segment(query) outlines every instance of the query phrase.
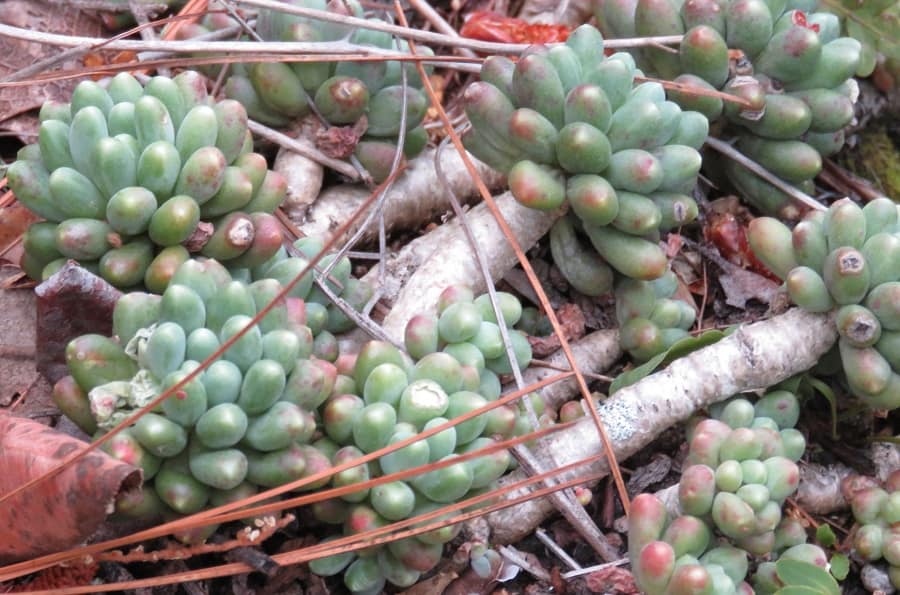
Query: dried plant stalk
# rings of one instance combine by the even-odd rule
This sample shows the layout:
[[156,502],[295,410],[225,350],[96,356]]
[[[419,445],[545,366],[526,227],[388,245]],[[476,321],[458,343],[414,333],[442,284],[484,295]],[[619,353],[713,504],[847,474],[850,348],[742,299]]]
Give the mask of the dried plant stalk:
[[[687,418],[700,408],[740,392],[767,387],[812,367],[833,344],[837,336],[833,322],[828,315],[807,313],[799,309],[793,310],[765,321],[744,326],[715,344],[676,360],[667,368],[617,392],[597,408],[612,439],[616,460],[624,460],[651,442],[661,431]],[[558,467],[601,451],[601,443],[592,418],[585,418],[568,430],[557,434],[535,449],[547,468]],[[521,539],[542,522],[553,510],[548,501],[536,500],[488,515],[496,542],[511,543]],[[575,476],[607,471],[608,465],[604,457],[588,467],[559,477],[563,482]],[[501,480],[500,484],[521,480],[521,472],[515,471]]]
[[[393,305],[382,326],[389,336],[402,342],[406,324],[415,314],[434,310],[439,295],[447,286],[455,284],[469,284],[477,294],[486,290],[485,283],[461,225],[455,219],[408,243],[395,257],[388,260],[383,294]],[[486,204],[482,203],[467,212],[467,220],[475,238],[480,242],[489,264],[491,278],[499,279],[517,263],[516,256]],[[539,240],[549,229],[561,213],[538,211],[521,205],[507,192],[494,199],[520,245],[526,250]],[[377,269],[373,269],[363,278],[374,284],[377,280]]]
[[[277,154],[273,169],[284,176],[287,182],[287,192],[285,200],[281,207],[291,220],[295,220],[303,214],[319,195],[322,185],[324,174],[324,169],[322,165],[308,157],[282,147]],[[360,202],[368,197],[369,192],[362,189],[363,196]],[[301,138],[298,142],[310,142]],[[349,216],[352,209],[344,214]]]
[[[440,191],[441,183],[435,170],[434,159],[435,149],[428,149],[410,162],[403,175],[396,181],[387,194],[384,204],[385,229],[388,233],[400,229],[414,229],[450,210],[450,203],[446,193]],[[364,187],[357,185],[338,185],[326,189],[308,208],[301,219],[299,211],[294,210],[291,216],[305,234],[327,236],[354,211],[369,193]],[[442,156],[442,169],[446,182],[461,201],[469,203],[477,198],[478,192],[474,182],[467,172],[458,153],[446,150]],[[479,173],[490,189],[498,189],[504,182],[506,177],[477,161]],[[369,226],[359,240],[364,244],[375,242],[378,236],[378,226]],[[353,225],[348,232],[349,236],[355,233],[359,227]]]
[[[622,353],[618,338],[618,332],[614,330],[599,330],[570,343],[580,371],[585,374],[601,373],[608,369],[621,357]],[[561,370],[570,370],[566,355],[562,350],[558,350],[544,360],[548,367],[533,365],[523,372],[523,380],[526,385],[533,384],[543,379],[556,374]],[[561,405],[577,396],[580,391],[575,378],[567,378],[546,387],[540,391],[548,407],[558,409]]]

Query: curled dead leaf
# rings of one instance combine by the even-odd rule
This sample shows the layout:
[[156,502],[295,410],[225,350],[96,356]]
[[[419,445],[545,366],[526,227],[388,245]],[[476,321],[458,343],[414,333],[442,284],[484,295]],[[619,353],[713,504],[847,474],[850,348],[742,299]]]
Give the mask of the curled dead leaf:
[[[4,502],[0,508],[0,563],[9,563],[59,551],[79,544],[92,534],[110,513],[119,494],[139,488],[143,476],[139,469],[123,463],[99,451],[95,451],[70,465],[63,471]],[[27,419],[0,412],[0,494],[6,494],[41,475],[87,445],[54,429]]]

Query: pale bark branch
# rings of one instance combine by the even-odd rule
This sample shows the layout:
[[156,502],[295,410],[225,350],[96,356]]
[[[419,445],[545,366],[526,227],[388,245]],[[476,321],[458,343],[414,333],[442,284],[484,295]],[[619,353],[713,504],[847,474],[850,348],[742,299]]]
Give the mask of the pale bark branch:
[[[767,387],[812,367],[836,340],[837,333],[829,315],[807,313],[796,308],[786,313],[768,320],[744,326],[715,344],[676,360],[665,369],[619,391],[599,406],[600,415],[613,443],[617,460],[624,460],[646,446],[668,427],[687,418],[699,409],[740,392]],[[536,449],[549,469],[584,459],[601,451],[601,442],[592,418],[585,418],[570,429],[556,434]],[[553,511],[550,502],[540,499],[488,515],[495,541],[502,543],[514,542],[528,534]],[[559,477],[563,481],[582,475],[607,471],[609,467],[604,457],[594,463]],[[517,470],[499,482],[503,484],[523,479]]]

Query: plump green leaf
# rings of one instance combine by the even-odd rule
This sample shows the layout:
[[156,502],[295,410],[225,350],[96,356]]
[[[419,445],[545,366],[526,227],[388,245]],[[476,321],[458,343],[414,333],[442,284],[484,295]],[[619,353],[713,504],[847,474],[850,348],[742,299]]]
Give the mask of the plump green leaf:
[[809,589],[803,593],[823,595],[840,595],[841,591],[835,579],[824,569],[811,563],[789,559],[780,559],[776,564],[776,571],[779,579],[787,586],[777,592],[777,595],[801,595],[801,592],[786,591],[790,587]]
[[820,595],[823,593],[815,588],[804,586],[789,586],[779,589],[774,595]]
[[860,42],[862,46],[862,50],[860,56],[860,62],[856,72],[856,76],[867,77],[872,73],[875,67],[877,59],[877,52],[876,47],[877,39],[870,30],[860,23],[851,19],[847,19],[846,24],[847,34]]
[[796,394],[799,392],[801,383],[803,379],[803,374],[799,374],[782,381],[769,390],[784,390]]
[[718,330],[711,330],[694,337],[687,337],[675,343],[666,351],[655,356],[643,364],[616,377],[610,386],[609,393],[611,397],[616,391],[635,383],[652,373],[658,368],[692,352],[712,344],[723,338],[726,334]]
[[848,557],[843,554],[834,554],[830,560],[830,571],[833,577],[839,581],[843,580],[848,576],[850,568],[850,562]]
[[822,523],[816,530],[816,539],[819,544],[824,547],[827,548],[833,547],[837,540],[835,535],[830,526],[830,525]]
[[838,440],[837,425],[837,398],[830,386],[826,383],[808,374],[805,379],[813,389],[821,394],[829,403],[831,412],[832,428],[832,439]]

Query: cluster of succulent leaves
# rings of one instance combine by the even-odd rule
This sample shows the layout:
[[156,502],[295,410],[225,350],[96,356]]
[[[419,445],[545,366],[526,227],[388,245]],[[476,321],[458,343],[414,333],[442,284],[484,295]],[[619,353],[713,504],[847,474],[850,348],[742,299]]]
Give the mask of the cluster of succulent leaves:
[[[320,409],[325,438],[317,444],[329,443],[334,464],[343,463],[412,437],[486,405],[500,396],[499,375],[512,372],[495,312],[487,293],[476,298],[468,287],[452,286],[441,293],[436,314],[419,314],[410,320],[405,331],[406,353],[387,343],[372,340],[361,348],[344,390],[328,399]],[[343,526],[345,533],[356,533],[411,517],[492,489],[494,481],[506,472],[512,461],[507,451],[503,450],[439,468],[403,481],[395,480],[315,505],[312,512],[320,521]],[[452,459],[462,454],[492,446],[496,441],[531,431],[523,409],[506,404],[381,457],[376,465],[360,465],[337,474],[332,481],[333,486],[351,486],[375,477]],[[386,581],[398,587],[408,587],[440,561],[444,544],[458,534],[459,526],[451,526],[376,547],[313,561],[310,565],[312,572],[329,576],[344,571],[344,584],[354,593],[380,592]],[[496,297],[507,329],[518,323],[524,310],[513,295],[501,292]],[[531,350],[523,332],[511,329],[509,335],[517,366],[523,370],[531,360]]]
[[[274,307],[207,368],[159,406],[103,446],[109,454],[144,470],[144,490],[119,502],[118,513],[145,519],[198,512],[208,505],[219,505],[320,471],[332,465],[327,457],[309,444],[317,430],[316,408],[329,397],[337,378],[338,343],[333,333],[347,330],[343,320],[328,309],[332,307],[311,292],[311,276],[306,273]],[[113,337],[91,334],[73,339],[65,349],[70,374],[54,385],[53,396],[60,409],[86,432],[100,436],[180,381],[250,323],[308,263],[304,257],[285,257],[261,267],[246,281],[238,280],[247,270],[236,270],[235,276],[214,259],[190,259],[173,272],[162,295],[132,291],[118,300],[113,313]],[[342,289],[348,290],[349,265]]]
[[642,281],[624,278],[619,281],[616,287],[616,312],[622,348],[626,351],[638,362],[643,362],[667,350],[677,342],[689,336],[687,330],[695,323],[696,313],[693,307],[681,300],[672,298],[678,286],[678,279],[671,270],[655,281]]
[[[711,408],[712,417],[694,421],[688,433],[689,451],[678,490],[681,515],[670,521],[664,504],[653,494],[642,494],[633,500],[629,521],[629,555],[636,580],[642,591],[651,595],[658,593],[773,593],[783,585],[776,573],[775,562],[760,562],[752,579],[748,578],[750,556],[800,560],[825,567],[826,557],[822,548],[806,543],[806,532],[796,520],[782,517],[782,504],[799,486],[799,470],[796,464],[805,449],[805,441],[801,433],[793,428],[799,418],[800,406],[795,394],[785,391],[772,391],[754,403],[738,396]],[[752,580],[753,590],[747,583]]]
[[844,34],[859,41],[862,47],[860,62],[855,76],[867,77],[872,74],[881,56],[890,72],[896,73],[900,67],[900,46],[894,33],[900,21],[900,4],[895,0],[882,0],[860,3],[850,0],[826,0],[823,4],[828,10],[837,14],[841,19],[842,30]]
[[[462,138],[468,150],[484,162],[507,174],[511,193],[523,206],[550,211],[568,204],[569,214],[555,222],[549,237],[553,260],[568,283],[587,296],[599,296],[613,289],[614,271],[626,279],[649,281],[665,276],[668,258],[658,244],[659,234],[695,220],[698,210],[691,195],[701,163],[698,151],[708,132],[708,120],[699,112],[682,110],[676,103],[667,100],[664,88],[657,82],[634,83],[640,74],[630,53],[604,55],[602,34],[587,24],[573,31],[563,46],[529,48],[517,62],[496,55],[485,60],[480,80],[465,89],[464,106],[472,127]],[[662,327],[685,330],[683,322],[668,318]],[[652,355],[666,348],[654,337],[654,350]],[[666,283],[665,299],[675,291]],[[672,331],[667,338],[683,334]]]
[[[341,363],[336,335],[350,327],[307,272],[265,316],[195,378],[104,446],[108,454],[144,470],[143,490],[125,496],[116,504],[119,516],[147,520],[190,514],[328,470],[485,406],[500,396],[500,375],[529,366],[532,351],[523,331],[512,329],[522,319],[523,307],[512,294],[497,293],[500,315],[508,330],[514,363],[509,359],[496,314],[487,295],[476,298],[468,287],[449,287],[440,297],[436,314],[415,315],[405,330],[405,352],[385,342],[369,341],[356,356]],[[99,437],[194,371],[240,330],[308,265],[307,257],[322,250],[322,241],[307,237],[294,244],[304,256],[277,255],[255,269],[228,269],[214,259],[191,259],[179,265],[166,280],[162,295],[132,291],[117,301],[113,316],[113,338],[92,334],[73,339],[65,350],[70,374],[54,385],[53,398],[63,412],[86,432]],[[424,513],[490,489],[512,462],[507,450],[500,451],[314,504],[312,516],[351,535]],[[388,454],[303,487],[307,490],[354,485],[366,480],[454,458],[532,430],[521,406],[503,405]],[[314,561],[312,571],[329,576],[343,572],[345,585],[354,593],[379,592],[386,582],[408,587],[440,561],[444,544],[459,532],[453,525],[379,547]],[[355,289],[346,257],[337,263],[328,282],[334,292],[360,307],[372,294]],[[205,539],[215,526],[179,536],[190,541]],[[541,399],[532,399],[540,415]]]
[[[723,133],[738,137],[737,148],[781,178],[809,191],[822,166],[822,157],[836,153],[844,144],[843,128],[852,120],[856,89],[852,78],[861,65],[862,46],[857,40],[841,36],[839,17],[826,12],[815,12],[815,1],[787,0],[689,0],[681,3],[674,0],[599,0],[594,11],[606,32],[623,37],[684,34],[677,55],[652,47],[636,51],[640,64],[658,76],[704,89],[725,91],[749,102],[748,107],[724,102],[720,99],[673,91],[669,97],[686,109],[702,111],[712,122],[724,115],[730,126]],[[787,195],[730,160],[724,170],[745,199],[764,212],[792,217],[797,214]],[[728,50],[740,50],[744,56],[734,64]]]
[[900,406],[900,308],[900,227],[900,208],[888,198],[878,198],[862,208],[848,198],[833,203],[826,212],[819,211],[809,212],[792,230],[776,219],[765,217],[755,219],[749,227],[749,240],[754,253],[776,275],[783,280],[791,298],[799,307],[812,312],[829,312],[836,309],[835,322],[840,337],[838,347],[849,389],[871,407],[890,410]]
[[[356,146],[354,154],[377,182],[389,176],[401,127],[402,101],[406,100],[406,131],[404,155],[411,158],[418,154],[427,142],[427,134],[421,124],[428,106],[427,98],[421,89],[422,83],[414,64],[391,61],[348,62],[262,62],[232,65],[224,88],[226,96],[241,102],[254,120],[276,127],[284,127],[311,112],[310,100],[328,123],[335,125],[354,125],[364,115],[367,121],[365,134]],[[260,9],[255,32],[264,40],[316,43],[346,40],[353,44],[409,53],[409,44],[404,40],[396,40],[389,34],[367,29],[353,29],[345,25],[321,21],[268,9]],[[363,9],[356,0],[330,4],[323,0],[289,0],[285,4],[311,9],[338,11],[349,16],[364,17]],[[194,36],[238,24],[231,17],[221,14],[207,16],[201,23],[182,30],[182,36]],[[417,53],[433,54],[429,48],[417,45]],[[406,84],[402,81],[405,68]]]
[[854,517],[858,525],[854,530],[853,539],[854,553],[867,563],[876,562],[883,559],[888,565],[888,575],[893,586],[900,590],[900,469],[890,475],[882,486],[874,485],[864,485],[852,490],[848,497]]
[[281,204],[287,188],[283,176],[269,170],[265,157],[254,152],[244,107],[234,100],[212,101],[200,74],[188,70],[173,78],[154,76],[144,86],[126,72],[111,78],[105,88],[92,80],[77,84],[70,103],[46,102],[40,112],[39,142],[23,147],[8,171],[9,184],[20,202],[47,221],[32,224],[24,236],[23,268],[34,279],[46,278],[72,258],[119,288],[147,287],[159,292],[159,272],[189,258],[188,249],[243,267],[257,266],[272,256],[281,244],[279,224],[271,213]]

